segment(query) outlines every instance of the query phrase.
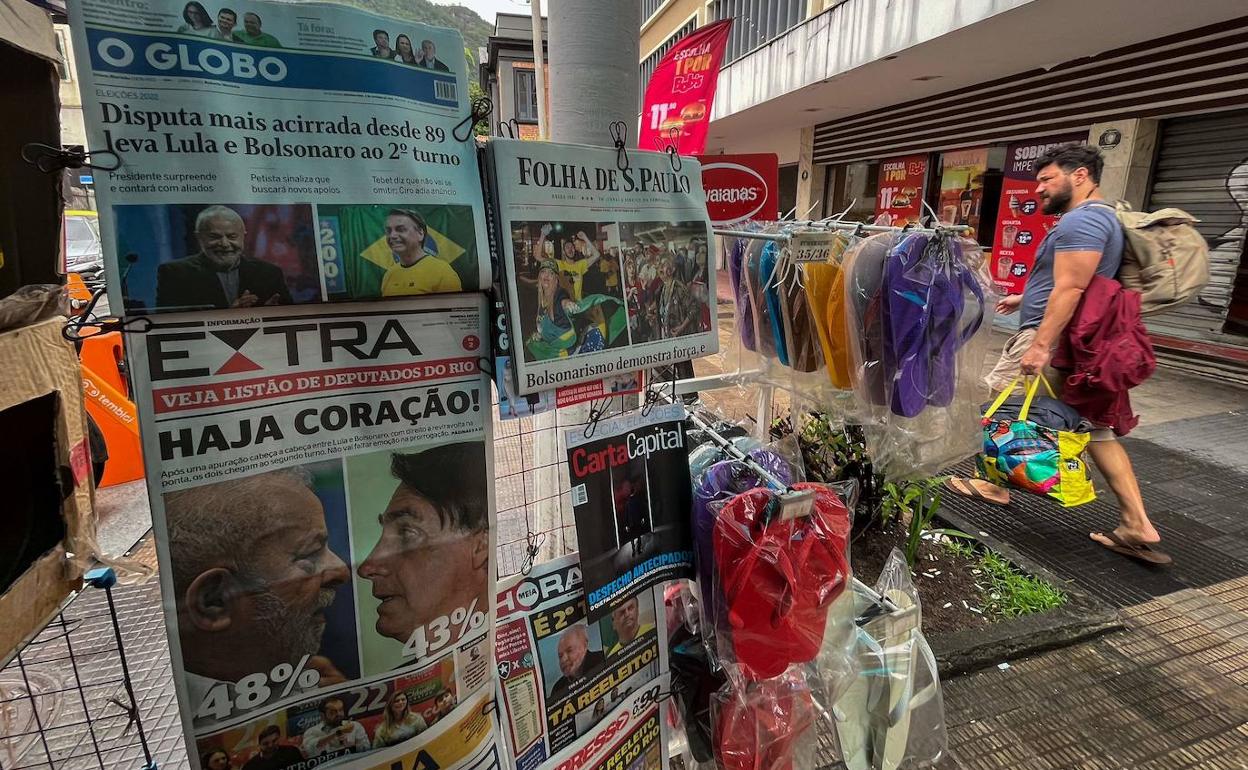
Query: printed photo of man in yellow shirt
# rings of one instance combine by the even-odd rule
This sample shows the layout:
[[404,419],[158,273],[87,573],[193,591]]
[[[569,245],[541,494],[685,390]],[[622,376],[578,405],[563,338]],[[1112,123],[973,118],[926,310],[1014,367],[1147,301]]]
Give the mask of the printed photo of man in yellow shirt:
[[406,209],[393,209],[386,213],[385,234],[387,246],[391,249],[397,263],[387,270],[382,280],[381,293],[383,297],[406,296],[431,293],[456,292],[463,291],[459,276],[450,264],[425,250],[428,228],[422,216],[414,211]]

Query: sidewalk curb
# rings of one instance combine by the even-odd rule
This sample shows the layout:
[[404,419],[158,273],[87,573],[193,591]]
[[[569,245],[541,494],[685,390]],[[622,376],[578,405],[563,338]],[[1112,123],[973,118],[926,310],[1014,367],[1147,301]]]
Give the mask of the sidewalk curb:
[[936,516],[951,527],[973,535],[980,544],[994,551],[1026,573],[1050,583],[1064,592],[1070,600],[1062,607],[1043,613],[995,623],[986,628],[977,628],[946,634],[933,634],[929,638],[942,679],[958,676],[1019,658],[1080,643],[1124,628],[1118,612],[1107,604],[1077,588],[1074,583],[1059,577],[1004,542],[986,533],[959,515],[943,509]]

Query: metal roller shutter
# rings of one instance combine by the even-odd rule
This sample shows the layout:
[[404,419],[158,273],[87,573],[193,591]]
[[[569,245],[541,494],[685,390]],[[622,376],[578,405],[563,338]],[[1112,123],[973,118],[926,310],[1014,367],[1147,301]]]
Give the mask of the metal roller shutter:
[[1248,346],[1248,338],[1222,334],[1244,249],[1245,225],[1248,203],[1248,110],[1209,116],[1178,118],[1165,121],[1161,127],[1159,147],[1147,209],[1177,207],[1187,211],[1202,221],[1198,227],[1210,246],[1211,281],[1198,299],[1177,310],[1149,319],[1149,331],[1186,339],[1214,341]]

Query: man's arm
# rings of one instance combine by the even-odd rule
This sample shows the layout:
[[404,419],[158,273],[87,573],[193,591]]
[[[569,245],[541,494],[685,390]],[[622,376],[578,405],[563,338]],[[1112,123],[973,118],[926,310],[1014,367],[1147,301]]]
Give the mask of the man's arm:
[[1034,341],[1021,360],[1021,367],[1024,373],[1031,374],[1039,373],[1050,361],[1053,349],[1075,312],[1084,292],[1094,276],[1102,255],[1100,251],[1083,250],[1079,251],[1057,251],[1054,258],[1054,286]]
[[596,247],[593,243],[583,231],[577,233],[577,239],[583,244],[586,251],[585,264],[586,270],[598,261],[601,256]]
[[321,731],[315,726],[305,732],[302,742],[302,751],[305,757],[311,757],[320,753],[321,744],[324,739],[317,740],[316,735]]

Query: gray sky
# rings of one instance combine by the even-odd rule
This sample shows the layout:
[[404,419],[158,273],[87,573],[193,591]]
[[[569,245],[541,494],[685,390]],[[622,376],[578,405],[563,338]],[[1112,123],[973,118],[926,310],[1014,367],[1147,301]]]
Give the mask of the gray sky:
[[[473,10],[487,22],[493,25],[496,13],[513,13],[526,14],[530,13],[529,3],[524,0],[432,0],[438,5],[460,5],[465,6]],[[545,2],[542,9],[545,16]]]

